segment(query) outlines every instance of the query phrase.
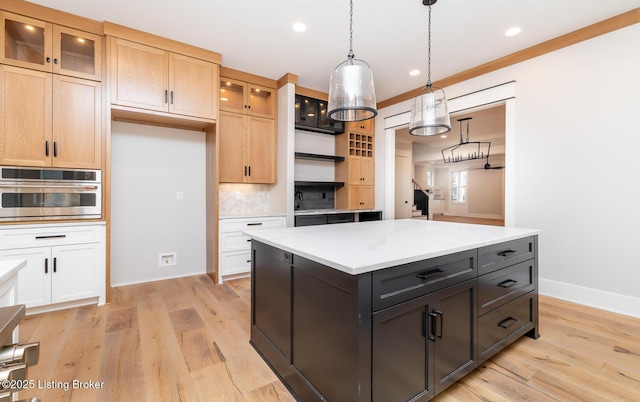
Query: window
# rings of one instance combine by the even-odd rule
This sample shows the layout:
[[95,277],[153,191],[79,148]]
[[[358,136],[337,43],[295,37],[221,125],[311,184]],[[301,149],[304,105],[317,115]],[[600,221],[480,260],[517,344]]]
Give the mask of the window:
[[434,186],[433,181],[433,173],[432,171],[428,171],[427,174],[427,184],[426,182],[427,187],[432,187]]
[[452,197],[451,201],[455,203],[466,203],[467,181],[467,171],[457,171],[452,173],[451,192]]

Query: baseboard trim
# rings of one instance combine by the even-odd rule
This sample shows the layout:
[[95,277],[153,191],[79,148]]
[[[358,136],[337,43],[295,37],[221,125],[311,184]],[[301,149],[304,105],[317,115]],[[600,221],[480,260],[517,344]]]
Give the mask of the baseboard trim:
[[633,297],[600,290],[546,279],[539,278],[539,293],[548,296],[604,310],[637,318],[640,318],[640,298]]

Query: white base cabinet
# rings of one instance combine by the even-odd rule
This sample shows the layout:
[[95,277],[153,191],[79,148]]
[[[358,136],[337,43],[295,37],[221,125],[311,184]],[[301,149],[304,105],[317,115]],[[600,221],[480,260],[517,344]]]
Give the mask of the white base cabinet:
[[251,239],[243,234],[243,230],[251,230],[275,228],[281,228],[285,227],[285,216],[257,216],[255,217],[246,217],[220,218],[219,223],[219,245],[218,268],[218,283],[222,283],[225,280],[242,277],[250,275],[251,267]]
[[0,229],[0,259],[27,259],[27,265],[18,274],[18,303],[26,305],[28,314],[86,304],[97,303],[101,305],[105,303],[105,225],[84,225],[72,226],[50,225],[38,225],[38,227]]

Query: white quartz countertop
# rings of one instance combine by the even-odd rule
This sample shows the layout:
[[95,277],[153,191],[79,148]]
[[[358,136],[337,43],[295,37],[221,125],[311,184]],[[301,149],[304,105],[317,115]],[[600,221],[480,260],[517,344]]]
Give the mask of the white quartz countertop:
[[540,230],[517,228],[407,219],[323,225],[250,231],[243,232],[253,239],[353,275],[365,273],[402,264],[413,262],[530,236],[537,235]]
[[9,278],[16,273],[21,269],[27,265],[27,259],[9,259],[7,260],[0,260],[0,284],[2,284]]

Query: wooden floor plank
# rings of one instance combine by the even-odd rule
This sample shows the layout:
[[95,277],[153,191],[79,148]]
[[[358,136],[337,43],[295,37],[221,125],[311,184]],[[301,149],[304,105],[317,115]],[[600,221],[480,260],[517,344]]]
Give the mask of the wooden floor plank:
[[[293,397],[249,344],[251,280],[245,277],[214,286],[207,274],[164,281],[113,288],[111,304],[101,307],[91,306],[29,316],[20,325],[20,342],[41,341],[40,363],[29,369],[28,378],[36,380],[59,381],[63,379],[87,381],[95,377],[105,385],[99,390],[34,389],[22,391],[19,398],[38,397],[45,401],[206,401],[294,401]],[[522,338],[436,397],[434,401],[605,401],[640,401],[640,320],[547,297],[540,296],[540,339]]]

